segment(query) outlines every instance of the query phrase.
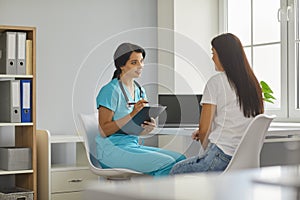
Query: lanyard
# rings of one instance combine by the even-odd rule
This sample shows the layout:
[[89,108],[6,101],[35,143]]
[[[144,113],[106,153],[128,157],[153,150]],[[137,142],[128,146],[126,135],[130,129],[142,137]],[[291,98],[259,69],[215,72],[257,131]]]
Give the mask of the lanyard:
[[[127,95],[123,85],[120,79],[119,81],[119,85],[124,96],[127,103],[128,108],[130,106],[129,103],[129,99]],[[135,85],[139,88],[140,94],[140,98],[142,98],[144,96],[143,93],[141,86],[135,81],[134,80]]]

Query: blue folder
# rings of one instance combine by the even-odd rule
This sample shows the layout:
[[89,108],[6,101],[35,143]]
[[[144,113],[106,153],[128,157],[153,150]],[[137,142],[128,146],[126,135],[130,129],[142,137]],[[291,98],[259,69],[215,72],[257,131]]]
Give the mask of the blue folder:
[[20,94],[21,100],[21,122],[32,122],[32,82],[31,80],[23,79],[25,80],[20,80],[20,90],[21,96]]

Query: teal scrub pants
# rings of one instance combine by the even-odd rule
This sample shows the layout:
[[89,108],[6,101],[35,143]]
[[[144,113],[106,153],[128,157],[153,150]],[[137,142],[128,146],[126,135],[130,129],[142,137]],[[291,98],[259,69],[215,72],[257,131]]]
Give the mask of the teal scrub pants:
[[109,138],[102,139],[104,138],[96,137],[97,147],[97,157],[100,163],[103,168],[125,168],[137,171],[146,174],[154,176],[164,176],[169,174],[173,166],[178,162],[185,159],[186,157],[179,153],[155,147],[146,146],[138,144],[138,138],[134,139],[130,141],[122,142],[117,143],[119,144],[113,144],[112,142],[108,142]]

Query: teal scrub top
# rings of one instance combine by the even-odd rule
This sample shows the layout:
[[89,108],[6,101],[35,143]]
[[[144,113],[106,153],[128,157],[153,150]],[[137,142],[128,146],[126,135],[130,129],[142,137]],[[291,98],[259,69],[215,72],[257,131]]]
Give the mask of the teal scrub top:
[[[127,115],[132,112],[134,106],[133,105],[129,107],[128,108],[126,100],[119,85],[119,81],[116,77],[115,79],[112,79],[109,83],[102,87],[96,98],[96,105],[98,109],[101,106],[105,107],[113,111],[114,113],[113,120],[117,120]],[[116,133],[108,137],[102,139],[109,139],[112,143],[116,144],[120,143],[125,144],[133,140],[134,139],[136,143],[138,138],[139,137],[135,136],[116,132]],[[142,93],[141,93],[139,88],[135,85],[135,95],[134,100],[131,96],[126,86],[124,85],[123,85],[126,93],[130,102],[136,102],[140,100],[141,98],[146,99],[147,99],[146,94],[144,88],[141,87]],[[119,136],[122,136],[122,140],[120,140]]]

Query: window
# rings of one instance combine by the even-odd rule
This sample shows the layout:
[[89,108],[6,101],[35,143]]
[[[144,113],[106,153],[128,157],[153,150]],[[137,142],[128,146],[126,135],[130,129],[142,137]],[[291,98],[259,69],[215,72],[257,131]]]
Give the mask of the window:
[[277,119],[286,120],[299,120],[300,116],[300,79],[299,58],[300,54],[299,47],[300,43],[299,22],[299,4],[298,0],[221,0],[220,3],[221,12],[220,17],[220,31],[225,32],[230,32],[238,36],[243,44],[249,61],[259,81],[266,81],[271,87],[276,98],[274,104],[266,103],[266,113],[277,115]]

